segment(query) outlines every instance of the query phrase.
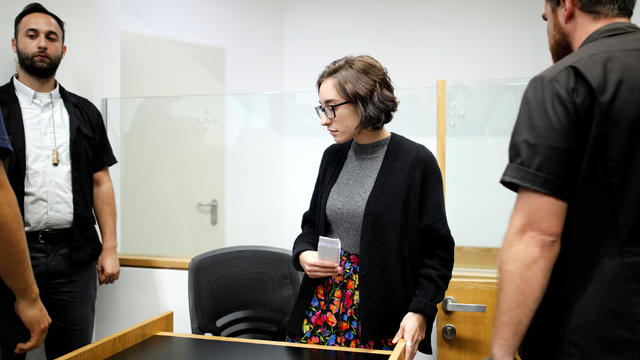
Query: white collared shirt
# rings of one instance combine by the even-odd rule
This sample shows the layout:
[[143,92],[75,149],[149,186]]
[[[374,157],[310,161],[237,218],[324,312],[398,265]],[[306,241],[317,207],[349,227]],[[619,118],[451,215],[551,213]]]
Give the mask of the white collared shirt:
[[[46,93],[37,93],[14,77],[13,81],[18,99],[21,107],[25,138],[26,165],[24,207],[24,221],[25,231],[66,228],[72,226],[73,216],[73,201],[69,144],[70,131],[69,126],[69,115],[60,96],[58,84],[53,91]],[[57,146],[59,157],[59,164],[55,167],[52,162],[53,150]]]

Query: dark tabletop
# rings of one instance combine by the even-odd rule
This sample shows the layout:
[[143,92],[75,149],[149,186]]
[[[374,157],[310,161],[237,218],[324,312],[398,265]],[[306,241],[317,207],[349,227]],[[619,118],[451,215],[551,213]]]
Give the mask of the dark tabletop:
[[188,360],[192,359],[259,360],[317,360],[369,360],[388,359],[388,355],[351,352],[346,351],[313,349],[283,346],[201,339],[156,335],[107,359],[123,360],[127,359],[146,360],[181,359]]

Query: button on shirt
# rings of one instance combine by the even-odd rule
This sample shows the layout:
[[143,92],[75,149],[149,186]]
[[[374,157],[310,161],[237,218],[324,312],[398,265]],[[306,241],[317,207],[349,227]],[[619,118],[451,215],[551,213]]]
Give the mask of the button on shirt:
[[[25,231],[33,231],[47,229],[66,228],[72,226],[73,216],[73,201],[71,177],[71,165],[69,149],[69,115],[60,96],[58,84],[53,91],[46,93],[38,93],[23,84],[14,77],[13,81],[21,109],[24,127],[26,162],[24,206],[24,219]],[[53,164],[53,149],[57,149],[59,161],[58,165]]]

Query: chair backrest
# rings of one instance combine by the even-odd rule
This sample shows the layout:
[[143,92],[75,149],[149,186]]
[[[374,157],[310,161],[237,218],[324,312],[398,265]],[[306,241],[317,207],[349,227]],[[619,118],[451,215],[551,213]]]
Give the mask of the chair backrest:
[[292,265],[290,251],[278,248],[262,246],[236,246],[209,251],[193,258],[189,264],[188,282],[189,304],[192,333],[197,334],[211,333],[212,335],[273,340],[285,340],[286,324],[299,288],[300,276]]

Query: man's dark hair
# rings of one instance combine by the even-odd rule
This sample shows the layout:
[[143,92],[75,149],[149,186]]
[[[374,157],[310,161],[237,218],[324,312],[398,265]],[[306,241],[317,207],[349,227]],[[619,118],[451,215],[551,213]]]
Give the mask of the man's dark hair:
[[62,32],[62,42],[64,43],[65,36],[64,23],[59,17],[48,10],[42,5],[39,3],[30,3],[16,16],[14,24],[14,38],[17,39],[18,37],[18,28],[19,24],[25,16],[35,13],[42,13],[52,17],[58,24]]
[[323,81],[329,78],[335,78],[337,92],[347,100],[353,102],[361,118],[357,128],[378,130],[392,120],[393,114],[397,109],[398,101],[394,94],[394,89],[386,69],[376,60],[370,56],[363,55],[359,56],[349,56],[336,60],[327,66],[316,81],[318,91]]
[[[635,6],[636,0],[576,0],[576,6],[582,11],[590,14],[596,17],[625,17],[629,18],[633,15],[633,11]],[[547,0],[554,8],[560,5],[560,0]]]

